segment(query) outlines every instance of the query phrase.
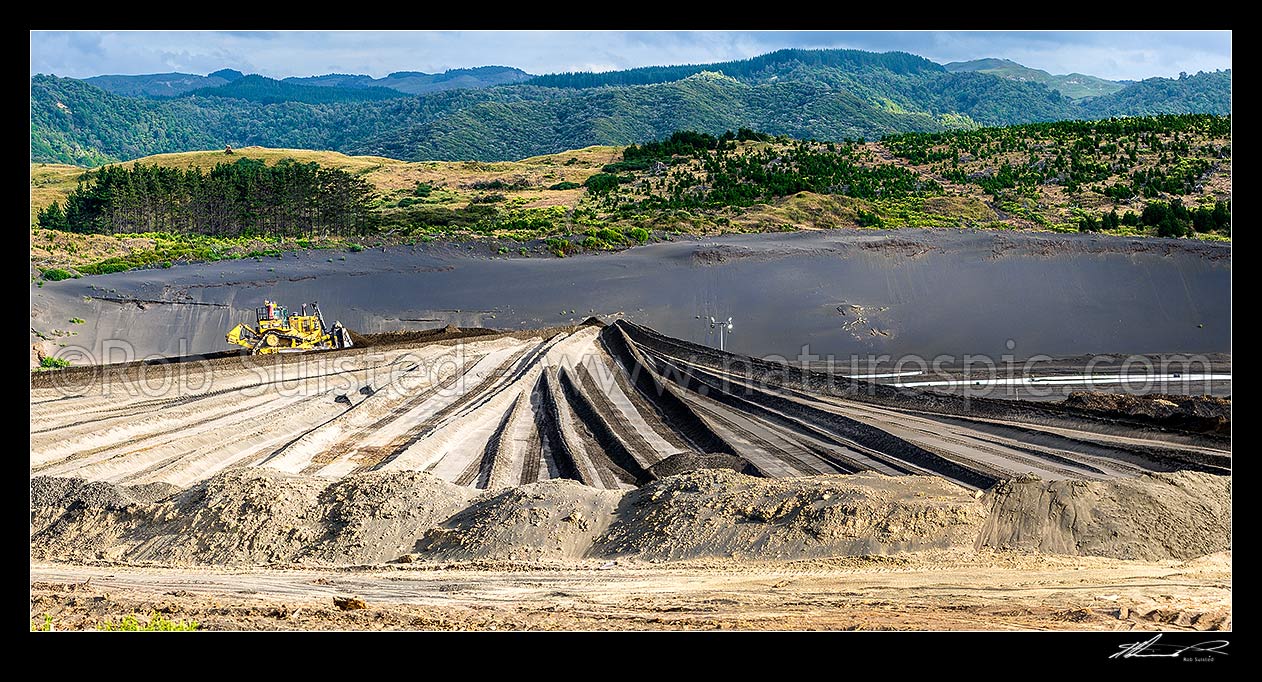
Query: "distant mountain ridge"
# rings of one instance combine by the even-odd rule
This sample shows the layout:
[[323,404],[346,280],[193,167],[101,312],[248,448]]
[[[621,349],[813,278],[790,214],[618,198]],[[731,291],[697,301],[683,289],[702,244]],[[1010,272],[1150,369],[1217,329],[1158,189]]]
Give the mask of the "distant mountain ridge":
[[1107,80],[1099,77],[1076,73],[1057,75],[1041,70],[1028,67],[1007,59],[986,58],[968,61],[947,63],[943,66],[950,72],[979,72],[1019,81],[1040,83],[1072,99],[1077,100],[1111,94],[1125,88],[1125,83]]
[[[81,80],[112,93],[132,97],[176,97],[196,91],[229,85],[245,78],[264,79],[302,87],[329,87],[356,90],[384,88],[411,95],[454,89],[472,89],[526,81],[534,76],[519,69],[503,66],[485,66],[475,68],[455,69],[435,74],[413,71],[400,71],[378,79],[367,75],[341,74],[273,79],[256,74],[248,75],[233,69],[221,69],[205,76],[183,73],[95,76]],[[247,87],[229,88],[211,96],[237,96],[238,92],[252,93],[258,90],[259,84],[256,80]],[[314,103],[322,98],[294,89],[292,101]],[[271,85],[272,96],[284,97],[286,91]],[[329,101],[357,99],[353,96],[326,96]],[[386,97],[367,96],[361,99],[381,99]],[[253,99],[252,95],[240,98]]]
[[533,77],[520,69],[503,66],[484,66],[474,68],[449,70],[443,73],[433,74],[411,71],[399,71],[378,79],[365,75],[329,74],[320,76],[284,78],[284,82],[314,86],[358,89],[372,87],[384,87],[410,94],[418,94],[455,89],[473,89],[497,85],[523,82]]
[[136,75],[104,75],[83,79],[83,81],[108,92],[120,95],[135,97],[143,96],[158,97],[173,97],[196,89],[216,87],[229,83],[231,79],[223,77],[219,72],[205,76],[181,73],[171,73]]
[[329,150],[413,160],[508,160],[601,144],[621,145],[658,139],[682,128],[715,134],[744,127],[801,138],[828,140],[1047,121],[1161,113],[1231,113],[1231,71],[1198,74],[1177,80],[1157,78],[1128,85],[1111,94],[1076,101],[1039,82],[1003,77],[977,70],[953,71],[926,59],[905,53],[872,53],[849,50],[784,50],[746,60],[705,65],[650,67],[597,74],[556,74],[479,88],[448,88],[413,96],[376,84],[382,81],[428,85],[471,77],[519,77],[521,73],[503,66],[453,72],[444,80],[417,72],[398,72],[382,79],[337,74],[284,81],[226,71],[210,75],[226,82],[165,99],[115,95],[84,81],[39,75],[31,81],[32,151],[33,160],[93,165],[157,153],[252,145]]
[[183,93],[180,97],[218,97],[244,100],[267,104],[290,102],[312,104],[320,104],[340,102],[381,100],[404,97],[408,94],[390,88],[376,87],[344,88],[307,85],[273,79],[258,75],[248,75],[218,86],[197,89]]

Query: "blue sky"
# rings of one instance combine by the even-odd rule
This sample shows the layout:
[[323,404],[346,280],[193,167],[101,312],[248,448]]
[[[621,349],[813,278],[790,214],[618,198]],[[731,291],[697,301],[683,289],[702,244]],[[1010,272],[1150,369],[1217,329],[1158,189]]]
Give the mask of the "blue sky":
[[851,48],[878,51],[902,50],[941,62],[998,56],[1055,73],[1081,72],[1113,79],[1139,79],[1231,67],[1231,33],[1227,31],[1061,31],[1021,32],[877,31],[871,32],[777,31],[31,31],[31,72],[74,77],[178,71],[203,74],[225,67],[279,78],[330,73],[364,73],[377,77],[400,70],[435,71],[492,64],[514,66],[536,74],[562,71],[619,69],[650,65],[711,62],[745,58],[782,48]]

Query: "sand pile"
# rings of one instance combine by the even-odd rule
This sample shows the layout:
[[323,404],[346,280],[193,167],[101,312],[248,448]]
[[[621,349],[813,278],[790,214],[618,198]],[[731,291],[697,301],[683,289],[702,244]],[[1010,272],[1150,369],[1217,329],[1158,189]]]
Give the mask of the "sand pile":
[[320,563],[349,564],[383,561],[409,551],[417,535],[466,506],[470,492],[423,473],[409,472],[371,473],[338,481],[285,474],[269,469],[241,469],[222,473],[165,500],[153,502],[137,497],[130,489],[101,482],[75,485],[75,479],[33,479],[32,519],[47,519],[42,525],[33,521],[32,556],[37,559],[62,560],[108,559],[188,564],[253,565],[307,560]]
[[39,477],[31,480],[31,524],[33,533],[43,531],[61,519],[63,515],[104,512],[120,512],[136,506],[149,504],[169,497],[181,491],[178,487],[162,483],[154,483],[135,486],[120,486],[103,482],[91,482],[76,478]]
[[391,472],[371,472],[340,480],[329,486],[320,497],[321,519],[325,534],[311,550],[300,555],[329,563],[343,563],[351,556],[355,562],[365,563],[387,561],[411,551],[417,536],[466,507],[475,491],[453,485],[428,474],[410,471]]
[[730,557],[762,560],[891,553],[972,543],[985,515],[970,491],[935,477],[890,477],[874,474],[823,476],[793,479],[769,479],[744,476],[728,470],[707,470],[668,478],[625,494],[617,521],[596,547],[598,554],[669,560],[709,557]]
[[300,562],[328,565],[460,559],[614,559],[675,560],[697,558],[772,560],[897,553],[924,549],[981,547],[1140,559],[1191,558],[1230,549],[1230,479],[1193,471],[1103,482],[1020,480],[1004,482],[983,496],[932,476],[838,475],[774,479],[747,476],[728,469],[708,469],[667,477],[630,491],[602,490],[563,479],[480,492],[419,472],[374,472],[333,480],[252,467],[226,471],[181,492],[166,486],[127,486],[43,476],[32,480],[32,557],[44,561],[154,561],[170,564],[259,565]]
[[1231,549],[1231,478],[1186,471],[1145,475],[1139,478],[1107,481],[1067,481],[1015,480],[1001,483],[985,495],[991,511],[978,538],[978,545],[1007,549],[1012,548],[1062,554],[1087,555],[1131,559],[1187,559]]
[[492,493],[428,532],[416,542],[417,556],[424,558],[459,559],[496,558],[506,559],[583,558],[589,555],[594,541],[609,525],[623,494],[617,491],[601,490],[569,480],[557,479],[506,489],[497,494]]

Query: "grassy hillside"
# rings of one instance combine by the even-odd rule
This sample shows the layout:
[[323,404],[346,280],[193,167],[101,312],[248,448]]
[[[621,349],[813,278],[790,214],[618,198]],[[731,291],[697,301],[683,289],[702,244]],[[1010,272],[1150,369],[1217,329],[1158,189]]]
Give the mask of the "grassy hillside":
[[[127,167],[142,164],[181,169],[195,168],[207,171],[221,163],[231,163],[244,158],[261,160],[271,166],[283,159],[341,169],[363,177],[383,196],[382,206],[412,195],[418,183],[428,183],[441,190],[424,203],[448,207],[463,206],[480,193],[476,185],[499,181],[519,185],[511,191],[518,204],[549,205],[558,203],[558,197],[574,199],[578,194],[549,191],[545,187],[562,182],[581,182],[617,157],[620,147],[592,147],[558,154],[533,157],[514,162],[410,162],[375,156],[352,156],[330,151],[243,147],[228,156],[221,150],[160,154],[118,164]],[[32,215],[56,201],[62,201],[76,186],[80,177],[91,169],[72,165],[31,163]]]
[[79,180],[87,170],[83,167],[64,164],[55,164],[33,163],[31,167],[31,215],[31,220],[33,224],[37,213],[56,201],[62,202],[77,185]]
[[[292,149],[240,148],[230,157],[219,151],[163,154],[127,163],[206,170],[247,157],[272,165],[285,158],[342,169],[365,179],[375,189],[376,226],[360,238],[312,240],[220,239],[190,235],[87,235],[33,228],[31,258],[36,269],[87,267],[112,258],[139,265],[264,255],[285,249],[441,241],[484,242],[489,253],[540,255],[615,248],[680,233],[707,234],[827,228],[947,227],[1068,231],[1098,229],[1117,234],[1157,234],[1157,225],[1143,222],[1150,206],[1179,204],[1192,211],[1230,201],[1231,190],[1230,118],[1178,116],[1091,122],[1067,122],[930,134],[907,134],[861,143],[816,143],[743,131],[738,139],[722,141],[699,134],[630,148],[599,146],[505,162],[409,162],[380,157]],[[32,214],[65,197],[88,168],[52,164],[31,165]],[[1196,232],[1200,238],[1229,238],[1230,226]],[[1130,224],[1108,224],[1108,215],[1135,218]]]
[[[257,159],[271,165],[285,158],[342,169],[366,179],[378,193],[376,208],[386,222],[404,229],[388,226],[361,239],[283,240],[259,238],[226,239],[158,233],[114,235],[87,234],[32,228],[31,259],[35,272],[79,268],[122,261],[140,266],[247,257],[262,257],[298,248],[348,249],[373,244],[495,237],[494,232],[466,230],[472,218],[528,216],[556,218],[558,210],[562,219],[547,225],[546,233],[588,229],[564,219],[581,203],[583,181],[617,158],[621,150],[613,147],[593,147],[512,162],[408,162],[379,157],[349,156],[337,152],[249,147],[237,149],[231,157],[220,151],[201,151],[154,155],[120,165],[148,164],[177,169],[197,168],[206,171],[221,163],[232,163],[242,158]],[[56,201],[63,203],[88,168],[59,164],[31,164],[31,214],[34,227],[36,214]],[[535,244],[534,251],[547,255],[547,247]],[[478,205],[487,197],[501,197],[498,201]],[[571,189],[549,189],[567,183]]]
[[1077,100],[1111,94],[1124,88],[1125,84],[1096,77],[1077,73],[1054,75],[1046,71],[1031,68],[1006,59],[987,58],[963,62],[954,62],[943,65],[947,70],[953,72],[972,72],[988,74],[1012,80],[1039,83],[1072,99]]

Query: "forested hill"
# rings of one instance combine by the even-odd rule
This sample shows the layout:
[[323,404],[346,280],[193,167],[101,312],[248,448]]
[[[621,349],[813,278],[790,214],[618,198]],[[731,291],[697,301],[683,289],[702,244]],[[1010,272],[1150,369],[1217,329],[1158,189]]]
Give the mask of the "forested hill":
[[875,53],[856,50],[818,50],[786,49],[744,60],[697,65],[653,66],[599,73],[575,72],[538,76],[530,80],[530,84],[548,87],[579,88],[656,84],[681,80],[703,71],[716,71],[739,80],[751,82],[775,79],[787,71],[799,69],[838,69],[848,72],[879,70],[895,74],[905,75],[923,72],[943,72],[944,67],[925,58],[902,52]]
[[1075,100],[1101,96],[1116,92],[1124,88],[1126,84],[1079,73],[1054,75],[1042,70],[1028,67],[1006,59],[985,58],[964,62],[954,62],[943,65],[950,72],[980,72],[1014,80],[1042,83],[1049,88]]
[[1224,115],[1231,113],[1231,100],[1232,70],[1228,70],[1184,76],[1177,79],[1153,78],[1137,82],[1114,94],[1092,100],[1084,105],[1085,118],[1170,114],[1191,112]]
[[352,88],[323,87],[278,80],[258,75],[249,75],[222,85],[189,91],[186,95],[192,97],[215,97],[244,100],[262,103],[274,103],[293,102],[311,104],[381,100],[408,96],[397,90],[376,86]]
[[81,81],[41,75],[32,78],[32,159],[38,161],[94,165],[157,153],[251,145],[323,149],[412,160],[506,160],[599,144],[625,144],[663,137],[680,128],[715,133],[746,126],[776,134],[825,140],[872,139],[884,134],[1160,112],[1230,112],[1230,72],[1199,74],[1178,80],[1150,79],[1080,104],[1043,85],[979,73],[952,73],[931,61],[903,53],[878,54],[844,50],[785,50],[749,60],[699,66],[659,67],[601,74],[565,74],[479,89],[455,89],[411,97],[375,86],[319,85],[249,76],[171,99],[155,100],[115,95]]

